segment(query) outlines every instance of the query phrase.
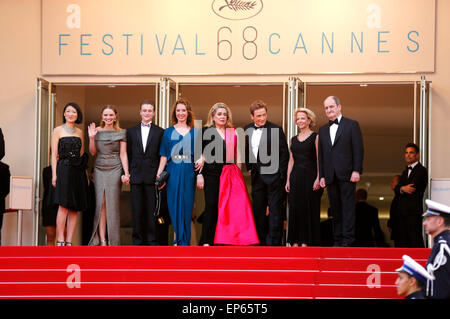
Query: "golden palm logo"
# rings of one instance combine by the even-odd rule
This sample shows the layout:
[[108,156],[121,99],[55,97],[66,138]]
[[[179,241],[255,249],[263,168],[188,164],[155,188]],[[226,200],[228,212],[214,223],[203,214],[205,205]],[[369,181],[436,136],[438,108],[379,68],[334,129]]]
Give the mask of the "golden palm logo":
[[231,1],[224,0],[224,1],[226,4],[219,8],[219,11],[223,10],[225,8],[230,8],[230,9],[235,11],[242,10],[249,10],[253,9],[256,5],[256,2],[254,1],[247,1],[233,0],[229,0]]
[[248,19],[255,16],[260,13],[263,7],[262,0],[252,0],[248,1],[244,0],[214,0],[212,4],[212,9],[215,14],[225,19],[232,20],[241,20]]

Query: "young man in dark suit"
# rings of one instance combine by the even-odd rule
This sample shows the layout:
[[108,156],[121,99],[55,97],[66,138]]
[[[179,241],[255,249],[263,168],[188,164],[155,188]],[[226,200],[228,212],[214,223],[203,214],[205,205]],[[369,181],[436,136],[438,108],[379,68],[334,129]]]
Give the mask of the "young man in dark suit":
[[127,130],[127,151],[130,168],[130,194],[132,206],[132,224],[133,226],[132,239],[134,245],[158,245],[157,236],[156,221],[154,216],[155,204],[155,179],[160,159],[159,150],[164,130],[160,127],[152,123],[155,112],[155,107],[153,101],[143,101],[140,108],[141,122]]
[[395,194],[398,198],[397,206],[397,210],[400,220],[397,233],[398,237],[398,247],[424,248],[424,241],[422,233],[422,219],[424,194],[428,181],[428,175],[427,170],[419,161],[420,155],[418,146],[413,143],[408,143],[405,147],[405,160],[407,165],[400,178],[399,182],[395,188]]
[[[280,246],[282,243],[282,230],[285,211],[282,206],[286,195],[284,188],[286,180],[287,169],[289,158],[289,152],[285,135],[282,128],[275,124],[267,121],[267,106],[263,101],[257,100],[251,104],[250,110],[252,122],[245,127],[245,133],[246,145],[245,150],[246,166],[251,175],[252,189],[253,214],[260,245],[275,246]],[[267,216],[267,206],[270,208]]]
[[362,174],[362,166],[364,149],[362,135],[358,122],[342,116],[340,100],[334,96],[330,96],[325,99],[324,103],[325,113],[330,122],[319,129],[319,140],[318,147],[320,183],[322,188],[327,187],[328,196],[333,217],[333,228],[334,246],[351,246],[355,239],[355,196],[356,184],[360,179],[360,174]]

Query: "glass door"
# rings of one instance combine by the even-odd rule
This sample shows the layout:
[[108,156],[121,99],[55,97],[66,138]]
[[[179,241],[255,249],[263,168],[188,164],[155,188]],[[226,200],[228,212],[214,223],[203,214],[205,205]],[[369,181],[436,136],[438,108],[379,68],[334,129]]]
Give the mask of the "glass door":
[[[414,131],[415,143],[419,146],[420,152],[420,162],[428,169],[428,187],[426,188],[424,198],[430,198],[431,172],[432,169],[430,165],[430,147],[429,143],[430,139],[430,121],[431,93],[432,83],[426,80],[425,76],[421,76],[420,81],[417,81],[415,89],[416,93],[415,98],[415,127]],[[432,247],[432,242],[431,237],[427,235],[423,227],[423,235],[425,239],[425,247]],[[424,211],[426,208],[425,203],[424,205]]]
[[161,78],[159,88],[159,96],[157,96],[157,109],[155,117],[156,119],[156,124],[163,128],[168,128],[171,124],[170,114],[171,108],[173,104],[176,100],[178,96],[178,83],[169,78]]
[[290,77],[288,83],[288,88],[287,86],[288,94],[287,105],[285,117],[286,119],[284,128],[288,142],[291,138],[297,134],[297,127],[295,123],[294,114],[294,110],[300,107],[305,107],[305,97],[304,99],[305,91],[305,84],[300,79],[295,77]]
[[42,203],[43,191],[42,170],[50,164],[50,154],[51,136],[54,125],[54,111],[56,100],[55,88],[53,84],[42,78],[38,78],[37,83],[36,120],[37,118],[36,129],[36,146],[34,179],[35,181],[35,203],[34,201],[35,208],[33,222],[34,236],[33,241],[33,245],[37,245],[45,243],[45,231],[40,225],[40,215]]

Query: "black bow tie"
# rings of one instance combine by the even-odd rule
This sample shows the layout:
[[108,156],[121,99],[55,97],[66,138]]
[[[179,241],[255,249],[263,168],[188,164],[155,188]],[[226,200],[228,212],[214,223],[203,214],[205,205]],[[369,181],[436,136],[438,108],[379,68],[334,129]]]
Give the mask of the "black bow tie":
[[329,120],[329,124],[330,126],[334,124],[340,125],[339,124],[339,122],[337,118],[333,121],[334,120]]
[[263,126],[259,127],[255,125],[254,124],[254,128],[255,130],[262,129],[265,127]]
[[407,167],[408,170],[412,170],[414,168],[410,166]]

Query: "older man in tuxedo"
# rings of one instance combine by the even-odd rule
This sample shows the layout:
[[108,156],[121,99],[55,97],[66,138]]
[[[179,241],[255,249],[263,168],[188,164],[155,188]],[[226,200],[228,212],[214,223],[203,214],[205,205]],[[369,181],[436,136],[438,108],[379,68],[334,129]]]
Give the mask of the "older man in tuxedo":
[[362,172],[363,154],[364,150],[361,130],[357,121],[342,116],[342,107],[339,98],[334,96],[330,96],[325,99],[324,104],[325,112],[329,122],[319,129],[319,141],[318,145],[320,184],[322,188],[327,187],[327,191],[333,218],[333,228],[334,246],[340,246],[347,247],[353,245],[355,238],[355,198],[356,184],[360,179]]
[[127,152],[130,168],[130,194],[132,206],[132,224],[133,228],[132,237],[132,241],[134,245],[158,245],[157,234],[157,227],[154,213],[156,201],[155,192],[155,180],[160,158],[159,154],[159,150],[164,130],[152,122],[155,112],[155,107],[153,101],[143,101],[140,108],[141,122],[127,130]]

